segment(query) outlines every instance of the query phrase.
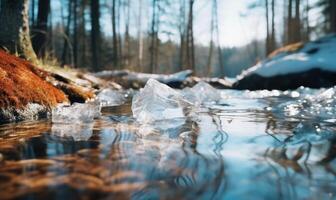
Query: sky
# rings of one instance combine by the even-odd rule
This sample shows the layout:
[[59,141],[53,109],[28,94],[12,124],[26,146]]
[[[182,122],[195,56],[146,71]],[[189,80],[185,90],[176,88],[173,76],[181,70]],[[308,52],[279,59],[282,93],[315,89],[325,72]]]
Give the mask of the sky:
[[[220,32],[220,40],[221,46],[233,47],[234,46],[241,46],[248,43],[254,39],[260,39],[265,38],[265,26],[264,15],[263,10],[259,9],[254,10],[252,13],[248,13],[247,7],[251,0],[218,0],[218,11],[219,21],[218,21]],[[210,35],[209,33],[211,16],[211,1],[207,0],[198,0],[199,2],[195,5],[197,14],[195,18],[195,34],[197,37],[196,42],[203,43],[209,41]]]
[[[266,34],[265,27],[265,12],[263,8],[258,8],[251,10],[248,9],[248,5],[255,0],[218,0],[218,21],[220,34],[219,39],[222,47],[231,47],[242,46],[250,42],[255,39],[264,39]],[[194,25],[194,29],[195,41],[197,44],[208,45],[210,38],[211,5],[211,0],[195,0]],[[136,36],[138,28],[138,14],[140,0],[131,0],[131,14],[130,31],[132,35]],[[101,24],[102,30],[105,35],[111,35],[112,29],[111,22],[110,9],[105,7],[102,11]],[[148,34],[151,16],[150,4],[149,6],[150,0],[142,0],[145,5],[142,6],[143,18],[143,34]],[[164,41],[170,39],[178,42],[178,33],[176,28],[168,27],[163,24],[160,28],[162,32],[168,31],[174,34],[169,36],[164,33],[160,33],[160,38]],[[276,10],[278,18],[276,18],[276,32],[281,33],[283,25],[281,21],[283,6],[283,1],[277,1]],[[170,10],[168,14],[161,19],[161,21],[170,22],[176,20],[179,11],[177,7]],[[52,10],[60,10],[60,0],[52,0]],[[101,0],[102,3],[108,5],[112,2],[109,0]],[[178,2],[181,0],[169,0],[169,2]],[[121,16],[122,25],[125,19]],[[121,32],[124,32],[124,26],[121,27]],[[312,2],[317,0],[308,0]],[[66,8],[66,4],[62,6]]]

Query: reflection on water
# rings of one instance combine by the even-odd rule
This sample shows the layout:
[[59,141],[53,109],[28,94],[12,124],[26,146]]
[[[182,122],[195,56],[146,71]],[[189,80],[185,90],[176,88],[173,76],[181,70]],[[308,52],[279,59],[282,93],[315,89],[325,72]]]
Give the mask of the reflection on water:
[[47,121],[0,125],[0,199],[18,198],[23,199],[46,199],[51,197],[57,199],[91,198],[142,199],[334,199],[336,194],[336,127],[334,122],[312,118],[287,116],[285,108],[282,112],[272,109],[278,105],[282,107],[295,97],[281,96],[280,94],[262,98],[239,98],[239,94],[226,99],[226,105],[217,105],[202,109],[189,117],[155,122],[151,124],[139,124],[131,116],[130,104],[102,109],[103,116],[92,124],[81,125],[71,124],[52,124]]

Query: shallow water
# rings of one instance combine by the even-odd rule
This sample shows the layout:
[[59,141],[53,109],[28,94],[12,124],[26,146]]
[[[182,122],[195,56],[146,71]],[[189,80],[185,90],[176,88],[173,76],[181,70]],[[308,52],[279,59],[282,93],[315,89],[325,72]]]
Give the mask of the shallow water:
[[[73,199],[77,198],[106,199],[114,198],[119,199],[336,199],[336,189],[336,115],[333,102],[322,100],[333,99],[334,95],[327,97],[325,90],[300,89],[296,91],[288,91],[284,93],[277,91],[242,92],[228,90],[222,92],[223,102],[200,108],[191,116],[154,122],[150,124],[141,124],[132,118],[131,105],[126,105],[103,108],[101,117],[95,120],[93,125],[84,126],[73,124],[53,124],[49,121],[27,122],[0,126],[0,199],[16,198],[21,199]],[[59,129],[64,130],[60,136]]]

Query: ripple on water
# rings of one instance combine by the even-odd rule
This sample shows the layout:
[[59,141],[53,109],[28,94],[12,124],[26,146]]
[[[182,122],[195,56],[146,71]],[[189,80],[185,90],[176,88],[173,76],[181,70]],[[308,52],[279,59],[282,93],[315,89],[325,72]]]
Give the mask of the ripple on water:
[[335,98],[335,88],[317,91],[303,88],[293,91],[280,92],[276,91],[220,91],[222,100],[215,104],[207,105],[193,110],[187,116],[144,123],[137,122],[132,116],[130,105],[103,108],[101,117],[88,124],[53,124],[47,121],[17,123],[0,126],[0,182],[1,198],[34,198],[43,199],[51,195],[57,199],[69,199],[83,197],[92,198],[145,199],[240,199],[248,197],[252,199],[334,199],[336,191],[336,153]]

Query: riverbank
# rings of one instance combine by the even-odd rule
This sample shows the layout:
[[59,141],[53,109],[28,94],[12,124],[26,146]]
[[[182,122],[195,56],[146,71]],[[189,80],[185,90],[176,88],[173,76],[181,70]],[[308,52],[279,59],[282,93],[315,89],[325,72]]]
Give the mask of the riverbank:
[[[94,82],[89,80],[89,75],[75,78],[71,76],[71,72],[64,73],[55,72],[45,70],[41,67],[35,66],[29,62],[9,54],[3,51],[0,51],[0,123],[12,122],[17,121],[38,119],[47,117],[51,114],[51,109],[60,104],[68,104],[76,102],[83,103],[95,97],[94,91],[98,81]],[[86,83],[84,84],[78,84],[78,82]],[[68,77],[64,75],[68,73]]]

